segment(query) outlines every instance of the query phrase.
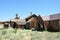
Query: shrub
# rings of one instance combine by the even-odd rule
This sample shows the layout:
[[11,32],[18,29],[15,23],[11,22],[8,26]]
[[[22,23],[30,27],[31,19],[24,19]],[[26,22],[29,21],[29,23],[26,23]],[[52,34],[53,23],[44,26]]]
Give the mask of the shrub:
[[31,28],[32,32],[33,31],[37,30],[35,28]]

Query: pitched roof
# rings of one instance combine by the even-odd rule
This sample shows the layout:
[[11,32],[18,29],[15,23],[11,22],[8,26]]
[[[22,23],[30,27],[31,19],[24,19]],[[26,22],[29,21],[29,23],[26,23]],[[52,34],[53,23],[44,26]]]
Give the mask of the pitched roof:
[[25,25],[26,24],[26,20],[24,19],[13,19],[10,21],[17,23],[19,25]]
[[33,14],[29,16],[25,19],[30,19],[32,17],[38,17],[34,14]]
[[41,16],[44,21],[51,20],[60,20],[60,13],[56,13],[58,14],[55,14],[47,16]]
[[44,21],[46,21],[50,20],[50,16],[41,16]]
[[30,22],[34,19],[32,18],[27,21],[28,22]]
[[55,14],[51,15],[50,16],[50,20],[55,20],[60,19],[60,13]]

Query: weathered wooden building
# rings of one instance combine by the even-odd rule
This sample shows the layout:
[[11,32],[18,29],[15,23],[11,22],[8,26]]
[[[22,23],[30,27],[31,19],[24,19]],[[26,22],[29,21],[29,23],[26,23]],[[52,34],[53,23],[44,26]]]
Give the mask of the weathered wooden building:
[[26,28],[30,28],[28,29],[35,28],[37,30],[44,30],[44,22],[40,15],[38,16],[34,14],[30,15],[30,16],[26,18],[26,24],[27,22],[26,27]]
[[[60,31],[60,13],[58,14],[56,14],[48,16],[48,18],[46,18],[46,19],[45,21],[44,19],[44,23],[45,25],[43,26],[47,27],[45,29],[49,31]],[[48,19],[49,19],[48,21],[47,19]]]
[[19,28],[24,29],[24,28],[26,24],[26,20],[24,19],[20,19],[20,18],[17,13],[15,18],[10,20],[10,26],[14,28]]
[[49,29],[47,30],[54,31],[60,31],[60,20],[56,19],[58,20],[50,20],[49,23]]
[[36,30],[40,31],[44,30],[53,31],[60,31],[60,13],[58,14],[51,15],[42,17],[42,16],[39,15],[38,17],[37,15],[30,13],[32,14],[24,19],[20,19],[20,18],[17,13],[16,16],[13,20],[12,18],[10,21],[1,22],[4,24],[4,28],[8,28],[9,26],[13,28],[18,28],[25,29],[29,29],[34,28]]
[[11,21],[7,21],[3,22],[4,26],[4,28],[8,28],[9,26],[13,28],[18,28],[25,29],[29,29],[34,28],[34,29],[39,31],[39,30],[43,31],[45,29],[44,26],[44,22],[40,15],[38,16],[34,14],[32,14],[26,18],[24,19],[20,19],[20,17],[18,15],[17,13],[15,18],[10,20]]

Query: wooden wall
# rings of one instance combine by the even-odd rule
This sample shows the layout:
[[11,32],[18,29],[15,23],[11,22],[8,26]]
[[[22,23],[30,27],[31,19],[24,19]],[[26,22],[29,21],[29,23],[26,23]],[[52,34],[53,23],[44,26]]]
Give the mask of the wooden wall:
[[45,30],[48,30],[49,25],[49,21],[44,21],[44,24]]
[[60,20],[52,20],[48,21],[45,21],[45,24],[48,31],[60,31]]
[[29,23],[29,28],[36,28],[37,26],[37,18],[30,18],[32,19]]

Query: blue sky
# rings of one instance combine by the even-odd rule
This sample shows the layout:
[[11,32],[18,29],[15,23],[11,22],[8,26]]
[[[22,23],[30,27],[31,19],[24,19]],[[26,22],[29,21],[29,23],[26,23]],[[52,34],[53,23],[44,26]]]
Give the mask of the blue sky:
[[60,0],[0,0],[0,20],[6,20],[13,19],[14,18],[16,13],[18,13],[21,19],[23,19],[30,15],[30,12],[33,12],[33,14],[40,15],[45,15],[45,16],[53,14],[60,13]]

